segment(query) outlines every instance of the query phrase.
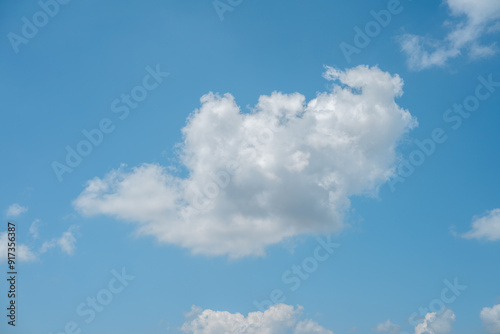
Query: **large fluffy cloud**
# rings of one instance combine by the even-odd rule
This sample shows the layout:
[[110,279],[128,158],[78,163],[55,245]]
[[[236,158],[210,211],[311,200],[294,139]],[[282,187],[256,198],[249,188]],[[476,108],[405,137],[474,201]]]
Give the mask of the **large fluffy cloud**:
[[287,95],[276,92],[269,96],[261,96],[257,105],[251,113],[242,113],[231,94],[221,96],[210,93],[201,98],[201,108],[193,113],[182,131],[184,139],[180,149],[180,161],[190,174],[184,178],[173,176],[165,167],[155,164],[146,164],[127,170],[124,166],[102,177],[93,178],[74,202],[75,208],[84,215],[108,215],[124,221],[138,223],[138,233],[155,236],[158,240],[191,249],[195,253],[239,257],[249,255],[263,255],[266,246],[277,243],[286,238],[305,233],[328,233],[339,230],[343,225],[343,217],[350,204],[349,197],[354,195],[375,194],[380,186],[392,176],[395,159],[395,150],[399,139],[417,123],[409,112],[399,107],[394,100],[402,94],[403,82],[398,75],[391,75],[375,67],[360,66],[343,72],[328,67],[323,77],[334,82],[332,91],[321,93],[307,104],[304,96],[298,93]]
[[408,64],[412,69],[420,70],[434,66],[444,66],[450,58],[456,57],[464,53],[468,54],[470,58],[478,58],[493,55],[496,51],[496,44],[482,45],[480,39],[484,34],[497,32],[500,27],[500,1],[496,0],[445,0],[453,16],[457,22],[451,24],[451,30],[443,41],[435,40],[425,37],[409,34],[402,36],[401,41],[402,49],[408,57]]
[[472,229],[468,232],[462,235],[464,238],[471,239],[471,238],[478,239],[485,239],[491,241],[495,241],[500,240],[500,209],[495,209],[488,212],[483,216],[474,218],[472,225]]
[[496,334],[500,333],[500,304],[494,306],[490,308],[486,307],[481,311],[480,316],[484,325],[489,333]]
[[456,318],[454,313],[451,309],[447,309],[443,312],[439,313],[427,313],[423,322],[415,327],[415,334],[446,334],[450,333],[452,329],[452,325]]
[[310,319],[300,320],[302,311],[302,307],[295,307],[283,304],[278,304],[271,307],[264,312],[250,312],[247,317],[239,313],[231,313],[224,311],[202,310],[194,307],[187,320],[182,327],[181,330],[187,333],[194,334],[219,334],[223,333],[232,334],[333,334],[333,332],[324,328]]

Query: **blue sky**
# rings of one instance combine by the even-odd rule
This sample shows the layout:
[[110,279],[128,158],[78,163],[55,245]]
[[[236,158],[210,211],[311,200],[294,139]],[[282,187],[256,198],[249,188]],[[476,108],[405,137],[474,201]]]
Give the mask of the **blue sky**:
[[[1,2],[0,82],[2,155],[0,247],[5,247],[8,220],[17,223],[18,286],[16,327],[9,326],[2,314],[1,333],[247,333],[500,333],[500,255],[499,132],[500,77],[497,44],[500,22],[500,8],[495,0],[305,2],[301,1],[150,1],[146,3],[43,1]],[[5,260],[1,261],[0,308],[8,305]],[[90,153],[68,166],[67,149]],[[361,43],[357,27],[366,34],[367,26],[377,28]],[[256,307],[274,296],[279,301],[266,309]],[[90,312],[89,297],[106,302]],[[34,33],[25,26],[46,18]],[[346,56],[346,44],[357,51]],[[94,145],[81,131],[93,134]],[[44,6],[53,15],[39,14]],[[460,114],[454,105],[466,104]]]

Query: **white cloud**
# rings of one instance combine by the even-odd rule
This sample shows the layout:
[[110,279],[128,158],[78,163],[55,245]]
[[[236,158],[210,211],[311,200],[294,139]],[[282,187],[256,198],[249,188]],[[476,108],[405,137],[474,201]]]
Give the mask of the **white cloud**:
[[[36,255],[33,253],[29,247],[23,244],[19,244],[16,240],[16,251],[15,255],[17,260],[24,261],[28,262],[36,259]],[[10,242],[8,238],[8,232],[0,232],[0,262],[7,262],[7,255],[9,246],[8,246]]]
[[491,308],[487,307],[483,308],[480,314],[480,317],[484,325],[489,333],[496,334],[500,333],[500,304],[492,307]]
[[76,248],[76,239],[73,233],[76,228],[73,226],[61,235],[61,237],[52,239],[52,240],[44,242],[41,247],[40,253],[44,253],[48,250],[53,248],[57,246],[64,252],[69,255],[73,255]]
[[454,58],[465,53],[472,59],[490,56],[496,53],[497,49],[495,44],[486,45],[482,45],[480,40],[483,35],[490,33],[494,33],[498,31],[500,15],[500,1],[496,0],[445,0],[448,6],[452,15],[457,22],[451,24],[451,30],[445,38],[441,41],[426,37],[409,34],[403,35],[400,41],[403,52],[407,54],[409,67],[415,70],[420,70],[435,66],[444,66],[450,58]]
[[491,241],[496,241],[500,240],[500,209],[495,209],[488,212],[482,217],[475,217],[472,223],[472,229],[468,232],[461,236],[468,239],[485,239]]
[[182,332],[194,334],[218,334],[222,333],[229,334],[333,334],[333,332],[322,327],[310,319],[300,320],[302,312],[302,307],[293,308],[293,306],[282,304],[272,306],[264,312],[257,311],[249,313],[246,317],[239,313],[230,313],[226,311],[201,310],[199,307],[193,307],[186,321],[181,328]]
[[389,319],[382,323],[379,323],[375,329],[374,327],[374,331],[384,333],[395,334],[399,334],[401,330],[401,328],[399,325],[395,324],[393,324]]
[[[78,227],[76,226],[72,226],[58,238],[55,238],[49,241],[43,242],[43,243],[38,252],[33,251],[30,247],[25,244],[19,243],[19,239],[16,237],[16,259],[21,261],[28,262],[37,260],[40,255],[53,248],[58,247],[65,253],[69,255],[73,255],[76,248],[76,240],[74,233]],[[0,263],[5,262],[7,259],[8,246],[11,241],[8,240],[8,232],[0,232],[0,259]],[[32,228],[36,222],[38,224],[39,220],[38,219],[33,222]],[[30,227],[30,233],[33,233]]]
[[451,309],[447,309],[443,312],[439,313],[427,313],[422,323],[418,324],[415,328],[415,334],[445,334],[450,333],[452,328],[452,324],[455,320],[455,315]]
[[500,18],[500,8],[499,4],[497,0],[447,0],[447,3],[451,10],[453,15],[458,16],[462,15],[466,15],[471,22],[475,24],[481,24],[488,21],[495,20]]
[[202,107],[191,115],[183,131],[184,140],[180,148],[181,162],[189,173],[184,179],[170,174],[168,168],[155,164],[146,164],[127,170],[123,167],[108,174],[104,177],[91,179],[73,204],[80,213],[89,216],[102,214],[138,224],[138,234],[155,236],[158,240],[191,249],[193,253],[212,255],[228,255],[235,258],[250,255],[264,255],[265,247],[300,234],[328,233],[340,230],[343,225],[343,218],[350,205],[349,197],[355,195],[375,195],[380,186],[392,177],[395,161],[395,149],[402,136],[417,123],[410,113],[397,105],[395,99],[402,95],[403,82],[398,75],[391,75],[375,67],[360,66],[343,72],[328,67],[324,77],[335,82],[331,91],[322,93],[307,103],[304,96],[298,93],[287,95],[275,92],[270,96],[262,96],[252,113],[242,113],[231,94],[221,96],[210,93],[201,98]]
[[30,226],[29,231],[30,235],[31,234],[34,239],[38,239],[39,233],[39,229],[41,222],[39,219],[35,219]]
[[8,208],[6,212],[6,216],[9,217],[16,217],[28,211],[28,207],[24,207],[17,203],[11,204]]
[[292,334],[333,334],[333,331],[324,328],[314,321],[310,319],[306,319],[297,323],[297,325],[294,330]]

